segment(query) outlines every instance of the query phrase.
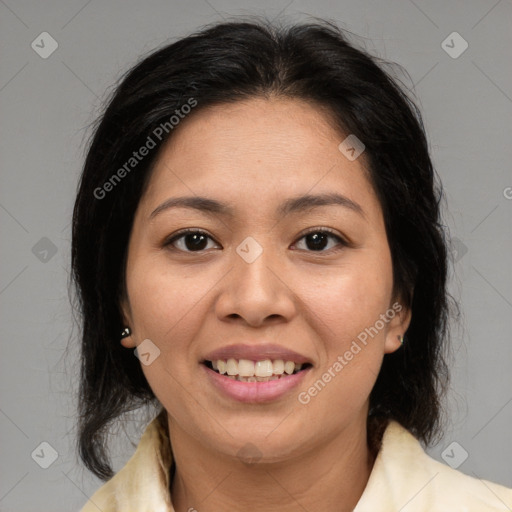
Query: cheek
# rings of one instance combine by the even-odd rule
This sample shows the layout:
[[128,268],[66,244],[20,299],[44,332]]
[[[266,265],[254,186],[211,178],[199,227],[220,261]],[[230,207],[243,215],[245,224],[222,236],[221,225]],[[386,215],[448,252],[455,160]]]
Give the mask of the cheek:
[[203,280],[188,279],[169,270],[154,258],[147,258],[145,262],[141,260],[129,270],[127,282],[137,341],[137,343],[149,338],[159,349],[159,356],[149,365],[142,365],[142,369],[149,384],[158,399],[168,411],[183,411],[193,407],[195,402],[191,396],[184,391],[183,383],[190,379],[190,340],[195,339],[200,326],[196,316],[201,315],[201,299],[208,288]]
[[160,262],[161,258],[148,258],[144,261],[140,260],[137,264],[130,268],[128,274],[127,285],[131,308],[135,322],[140,329],[139,335],[148,337],[153,336],[157,339],[162,341],[173,325],[179,322],[199,299],[204,292],[199,283],[193,280],[182,279],[176,272],[171,272]]
[[[145,261],[140,260],[129,271],[127,283],[137,342],[148,338],[159,348],[160,354],[155,363],[142,368],[148,381],[156,394],[163,385],[166,390],[178,386],[177,382],[185,379],[190,372],[191,341],[196,339],[201,326],[197,318],[204,314],[201,309],[205,292],[210,287],[204,279],[190,279],[162,265],[161,259],[148,257]],[[178,379],[169,379],[169,375]]]
[[387,324],[382,328],[375,330],[375,325],[381,326],[381,316],[389,310],[392,290],[392,274],[391,259],[384,250],[378,259],[371,253],[354,254],[354,259],[335,272],[328,271],[309,292],[306,305],[315,313],[311,316],[316,323],[315,329],[319,335],[317,351],[321,355],[320,362],[321,369],[313,388],[305,389],[304,401],[311,400],[309,406],[314,415],[322,416],[328,408],[333,421],[341,421],[350,413],[361,409],[368,397],[378,375],[383,356]]
[[334,272],[330,271],[312,287],[307,295],[307,304],[324,324],[328,327],[327,336],[330,348],[342,349],[346,343],[356,338],[359,333],[375,323],[389,308],[392,291],[392,271],[390,258],[386,258],[385,255],[377,261],[372,257],[363,256],[359,259],[355,254],[354,261]]

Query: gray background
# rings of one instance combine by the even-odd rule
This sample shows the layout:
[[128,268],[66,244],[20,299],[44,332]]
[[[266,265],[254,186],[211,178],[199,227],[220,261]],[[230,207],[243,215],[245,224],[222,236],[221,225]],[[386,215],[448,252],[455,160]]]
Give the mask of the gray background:
[[[512,345],[511,340],[512,296],[510,256],[512,245],[512,179],[511,172],[512,68],[510,62],[512,7],[510,0],[453,1],[394,0],[386,2],[350,0],[267,0],[252,4],[246,0],[136,1],[28,1],[0,0],[0,36],[2,51],[0,83],[0,134],[1,166],[0,219],[2,232],[0,285],[1,337],[2,341],[0,415],[1,440],[0,511],[78,510],[101,483],[81,468],[74,451],[74,423],[77,370],[76,335],[67,293],[69,270],[70,222],[75,189],[83,159],[88,124],[94,119],[110,85],[142,55],[157,46],[183,36],[206,23],[237,14],[263,14],[271,18],[281,15],[299,21],[310,15],[329,18],[358,35],[369,51],[403,65],[409,72],[423,111],[435,163],[445,185],[448,202],[447,222],[453,237],[456,262],[452,272],[452,292],[462,302],[463,317],[459,328],[453,330],[453,380],[448,402],[450,418],[444,439],[428,451],[438,460],[453,441],[459,443],[448,450],[451,464],[460,463],[466,450],[469,457],[458,467],[463,472],[512,487],[512,445],[509,432],[512,421]],[[45,30],[58,42],[58,49],[45,60],[30,45]],[[470,45],[457,59],[449,56],[441,43],[456,30]],[[116,470],[133,451],[124,435],[116,453]],[[47,470],[37,464],[51,462],[51,448],[36,448],[45,440],[59,455]],[[143,423],[127,431],[135,443]],[[453,51],[461,49],[460,41],[447,39]]]

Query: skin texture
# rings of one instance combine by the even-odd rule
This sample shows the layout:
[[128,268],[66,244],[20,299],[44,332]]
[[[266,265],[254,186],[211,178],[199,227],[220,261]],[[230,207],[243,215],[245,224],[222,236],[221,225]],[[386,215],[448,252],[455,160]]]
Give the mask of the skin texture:
[[[307,405],[298,402],[298,393],[311,387],[349,348],[358,335],[372,325],[401,298],[392,296],[393,283],[392,264],[381,208],[364,167],[364,155],[351,162],[337,148],[346,135],[338,133],[319,107],[294,99],[258,98],[199,110],[181,122],[161,152],[137,211],[130,239],[126,273],[128,295],[121,308],[133,334],[121,342],[130,349],[148,338],[161,350],[160,356],[142,369],[153,391],[168,412],[169,430],[178,471],[172,485],[173,504],[178,512],[194,507],[202,512],[228,510],[298,510],[349,511],[356,505],[366,485],[373,463],[365,440],[369,397],[384,355],[400,348],[398,337],[406,331],[411,316],[405,308],[386,324]],[[314,365],[298,388],[271,403],[247,404],[230,399],[212,387],[199,362],[214,349],[237,343],[257,344],[267,342],[277,344],[306,356]],[[362,206],[363,214],[341,205],[324,206],[279,217],[276,211],[283,201],[300,194],[340,193]],[[181,196],[206,196],[229,204],[234,210],[234,217],[183,208],[169,208],[150,219],[150,214],[167,199]],[[166,241],[183,228],[198,228],[210,236],[198,253],[184,237],[166,246]],[[305,231],[318,232],[330,227],[347,245],[330,236],[326,247],[319,251],[304,237]],[[250,235],[264,250],[254,262],[248,264],[235,250]],[[250,442],[261,458],[254,464],[243,463],[236,453]]]

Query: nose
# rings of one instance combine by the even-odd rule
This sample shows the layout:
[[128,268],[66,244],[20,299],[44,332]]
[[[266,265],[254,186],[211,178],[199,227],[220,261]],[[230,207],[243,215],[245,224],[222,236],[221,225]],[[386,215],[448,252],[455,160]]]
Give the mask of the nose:
[[222,281],[222,287],[216,303],[216,313],[218,318],[224,321],[242,321],[253,327],[257,327],[267,323],[290,321],[295,314],[297,302],[292,283],[287,279],[284,265],[280,264],[279,257],[271,254],[271,250],[263,249],[259,257],[251,262],[245,259],[237,253],[233,253],[232,269]]

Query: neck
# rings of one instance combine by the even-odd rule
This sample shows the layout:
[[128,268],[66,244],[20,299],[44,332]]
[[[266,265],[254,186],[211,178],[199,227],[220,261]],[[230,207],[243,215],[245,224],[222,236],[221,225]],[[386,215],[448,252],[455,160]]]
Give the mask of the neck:
[[368,449],[366,431],[366,418],[348,427],[341,433],[297,457],[277,462],[259,462],[252,464],[245,464],[236,459],[212,450],[193,438],[169,420],[169,429],[176,470],[171,487],[172,502],[176,512],[187,512],[197,510],[201,512],[218,512],[228,510],[252,510],[263,509],[269,512],[284,512],[302,510],[321,510],[325,512],[348,512],[353,510],[362,495],[373,466],[374,458]]

